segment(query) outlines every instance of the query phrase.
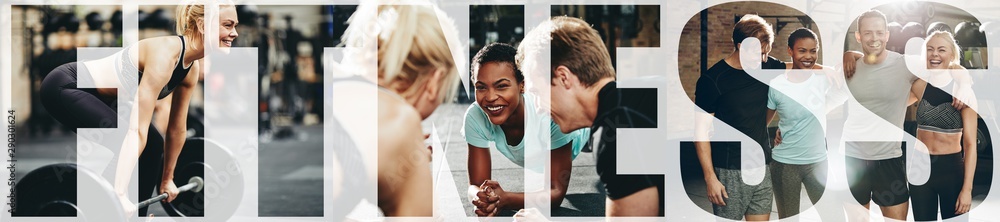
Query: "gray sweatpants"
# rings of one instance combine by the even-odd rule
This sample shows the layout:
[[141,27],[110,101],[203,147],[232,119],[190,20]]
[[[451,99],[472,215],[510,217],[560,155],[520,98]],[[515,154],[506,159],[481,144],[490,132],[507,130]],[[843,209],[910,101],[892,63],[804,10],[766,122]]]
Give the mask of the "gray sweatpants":
[[800,212],[800,198],[801,189],[803,185],[810,200],[814,205],[821,197],[825,189],[825,184],[827,176],[827,160],[816,163],[803,165],[791,164],[787,164],[776,161],[771,162],[769,167],[772,175],[772,184],[779,217],[781,219],[787,218],[796,215]]

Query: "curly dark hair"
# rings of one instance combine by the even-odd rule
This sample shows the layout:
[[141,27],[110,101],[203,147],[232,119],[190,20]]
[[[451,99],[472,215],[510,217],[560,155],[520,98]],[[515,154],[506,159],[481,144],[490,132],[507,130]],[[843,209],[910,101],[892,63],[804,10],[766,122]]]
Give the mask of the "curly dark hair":
[[504,43],[491,43],[477,52],[472,61],[471,71],[472,75],[472,80],[476,82],[479,68],[484,64],[492,62],[509,65],[514,70],[516,79],[518,83],[523,82],[524,77],[521,71],[517,68],[515,60],[517,49],[511,45]]

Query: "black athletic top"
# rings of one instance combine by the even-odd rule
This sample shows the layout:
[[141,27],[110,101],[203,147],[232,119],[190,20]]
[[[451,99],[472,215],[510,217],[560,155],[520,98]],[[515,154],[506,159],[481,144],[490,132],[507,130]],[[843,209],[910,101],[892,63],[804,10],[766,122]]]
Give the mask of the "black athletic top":
[[[608,197],[612,199],[618,199],[650,187],[656,187],[660,194],[664,193],[664,175],[618,175],[617,170],[617,150],[616,143],[617,139],[635,139],[633,138],[618,138],[616,128],[656,128],[657,106],[656,89],[620,89],[616,87],[616,82],[610,82],[599,91],[598,98],[598,107],[591,131],[591,141],[597,150],[597,160],[596,169],[601,181],[605,186]],[[663,161],[657,157],[647,160],[634,160],[641,165],[645,161]],[[664,200],[662,194],[659,199],[661,208],[660,215],[663,215]],[[595,137],[600,132],[599,137]]]
[[[723,59],[701,74],[696,84],[695,99],[695,104],[708,113],[714,113],[715,117],[748,136],[758,143],[764,151],[766,164],[772,160],[770,146],[768,142],[767,123],[766,117],[769,86],[751,76],[744,70],[736,69],[727,64]],[[711,142],[711,148],[712,160],[715,167],[730,169],[741,169],[741,147],[739,142]],[[781,61],[769,56],[767,61],[762,64],[762,69],[785,69],[786,65]]]
[[[175,90],[183,81],[189,73],[190,67],[183,67],[184,52],[186,47],[183,36],[179,36],[181,43],[181,53],[171,75],[170,79],[158,95],[157,99],[163,99]],[[132,63],[131,59],[128,56],[128,50],[132,48],[132,46],[127,48],[120,54],[121,58],[118,65],[119,69],[118,73],[122,84],[127,87],[132,86],[137,86],[141,81],[143,73],[139,71],[135,74],[130,74],[134,71],[138,71],[138,66]]]
[[952,133],[961,132],[963,125],[960,111],[954,108],[951,104],[953,97],[939,88],[927,83],[921,100],[917,108],[916,119],[918,128],[935,132]]

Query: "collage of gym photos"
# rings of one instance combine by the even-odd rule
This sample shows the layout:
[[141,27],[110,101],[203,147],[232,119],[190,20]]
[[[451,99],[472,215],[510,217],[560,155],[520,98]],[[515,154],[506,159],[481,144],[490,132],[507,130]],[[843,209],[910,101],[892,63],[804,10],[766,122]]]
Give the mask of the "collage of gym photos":
[[950,221],[1000,221],[1000,196],[989,193],[998,182],[992,138],[1000,138],[1000,71],[1000,11],[1000,2],[989,0],[626,0],[459,1],[455,0],[0,0],[0,103],[6,135],[0,221]]

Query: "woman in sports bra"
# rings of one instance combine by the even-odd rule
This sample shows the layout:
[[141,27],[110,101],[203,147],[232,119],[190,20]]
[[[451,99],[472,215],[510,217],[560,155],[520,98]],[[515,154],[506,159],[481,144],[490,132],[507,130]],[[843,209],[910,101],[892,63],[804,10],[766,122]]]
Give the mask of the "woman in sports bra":
[[[924,185],[910,185],[911,198],[914,219],[918,221],[936,221],[939,209],[942,219],[948,219],[968,212],[971,207],[971,191],[977,156],[976,138],[977,132],[977,114],[973,109],[975,101],[962,101],[971,106],[957,110],[952,104],[953,96],[943,90],[960,89],[968,85],[955,80],[968,74],[959,63],[959,47],[950,32],[936,31],[929,35],[925,43],[927,67],[930,74],[914,82],[911,88],[911,101],[918,100],[916,115],[917,127],[917,139],[926,146],[926,151],[930,156],[930,177]],[[958,83],[962,87],[953,87]]]
[[[212,6],[214,2],[196,0],[178,6],[175,19],[178,36],[168,36],[143,39],[111,56],[95,60],[68,63],[54,69],[43,81],[40,89],[41,99],[45,107],[56,120],[75,131],[79,128],[116,128],[119,121],[124,123],[128,120],[119,118],[117,97],[126,98],[122,102],[131,121],[123,141],[115,147],[108,147],[116,156],[105,170],[104,177],[112,181],[114,189],[127,216],[146,214],[146,209],[136,209],[127,195],[133,167],[142,159],[139,182],[139,199],[146,199],[152,196],[153,189],[159,184],[157,193],[168,193],[167,203],[178,195],[177,187],[172,180],[178,157],[185,142],[187,131],[186,121],[189,103],[202,70],[200,63],[206,52],[204,44],[227,53],[237,35],[236,27],[239,23],[234,5],[230,2],[223,2],[219,4],[218,36],[206,36],[205,28],[214,28],[216,24],[207,24],[205,5]],[[158,133],[151,123],[155,103],[171,94],[169,124],[160,127],[166,127],[166,140]],[[77,85],[81,77],[103,88],[82,88]],[[161,154],[163,163],[146,166],[147,161],[159,163]],[[138,144],[138,149],[128,145]]]

